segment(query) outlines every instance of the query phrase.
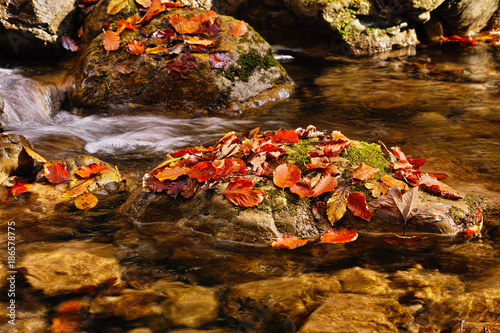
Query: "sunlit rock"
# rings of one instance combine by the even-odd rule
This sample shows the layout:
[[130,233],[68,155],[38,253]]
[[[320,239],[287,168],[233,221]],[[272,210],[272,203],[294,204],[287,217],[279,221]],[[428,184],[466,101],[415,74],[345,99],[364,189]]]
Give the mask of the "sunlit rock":
[[9,176],[22,175],[29,172],[33,167],[33,160],[27,154],[24,149],[24,147],[33,148],[27,139],[23,135],[9,134],[5,135],[0,133],[0,186]]
[[390,290],[389,282],[390,282],[386,275],[375,271],[358,267],[353,268],[340,271],[335,276],[339,281],[341,285],[343,293],[366,294],[376,296],[383,296],[388,294]]

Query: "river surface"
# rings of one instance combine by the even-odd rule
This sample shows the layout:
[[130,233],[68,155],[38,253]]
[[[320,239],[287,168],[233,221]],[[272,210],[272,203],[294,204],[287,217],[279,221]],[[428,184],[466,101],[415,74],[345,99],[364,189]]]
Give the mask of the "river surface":
[[[174,119],[149,114],[120,116],[79,116],[66,111],[54,110],[54,103],[49,93],[33,84],[31,69],[0,68],[0,92],[6,96],[6,113],[2,120],[5,132],[21,134],[27,137],[39,153],[48,159],[56,159],[79,154],[90,154],[117,165],[121,172],[137,179],[160,162],[166,154],[190,146],[210,145],[229,131],[244,132],[260,126],[261,130],[284,128],[291,129],[313,125],[319,129],[338,130],[351,139],[373,142],[382,141],[388,146],[400,146],[405,153],[415,158],[426,157],[425,171],[446,173],[448,177],[444,182],[462,193],[473,191],[488,196],[494,204],[500,203],[500,51],[483,47],[468,49],[454,48],[371,58],[317,61],[296,52],[281,51],[294,58],[282,64],[297,84],[295,91],[289,99],[274,105],[257,107],[246,115],[233,119],[214,117],[187,119]],[[220,243],[214,249],[213,242],[202,237],[169,232],[161,242],[156,236],[139,238],[133,227],[127,228],[132,236],[121,230],[113,240],[125,243],[150,242],[161,249],[177,247],[178,252],[174,259],[164,256],[151,257],[139,251],[121,255],[125,264],[144,275],[158,276],[169,275],[181,281],[208,286],[229,285],[287,275],[299,265],[302,272],[335,272],[342,268],[365,267],[386,273],[421,265],[424,270],[433,270],[458,276],[461,281],[471,282],[494,271],[492,279],[500,279],[499,271],[500,221],[498,216],[489,214],[483,239],[472,243],[471,248],[449,236],[430,237],[424,246],[398,251],[374,236],[360,237],[359,241],[321,254],[306,249],[289,252]],[[234,327],[234,323],[222,320],[220,327]],[[180,254],[180,247],[197,255]],[[228,259],[232,261],[231,268],[225,265]],[[97,236],[99,242],[107,242]],[[47,304],[55,304],[51,298]]]

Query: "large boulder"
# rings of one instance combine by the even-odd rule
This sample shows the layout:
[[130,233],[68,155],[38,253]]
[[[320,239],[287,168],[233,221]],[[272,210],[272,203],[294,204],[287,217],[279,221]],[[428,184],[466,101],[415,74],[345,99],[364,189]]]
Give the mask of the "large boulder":
[[487,26],[488,22],[495,12],[499,7],[499,2],[496,0],[461,0],[459,1],[447,1],[440,6],[437,12],[444,25],[445,34],[450,35],[466,35],[477,32]]
[[[206,40],[198,30],[189,34],[184,33],[189,17],[207,17],[216,13],[198,9],[181,9],[159,13],[137,30],[126,30],[121,33],[120,48],[115,51],[106,51],[103,45],[102,21],[113,22],[132,16],[138,9],[134,2],[130,0],[128,7],[112,17],[106,14],[108,0],[104,0],[97,5],[86,24],[88,32],[81,38],[91,40],[87,46],[83,45],[74,69],[76,74],[74,83],[68,94],[71,106],[95,112],[106,109],[112,112],[126,112],[145,109],[165,114],[188,116],[218,112],[233,114],[251,106],[257,98],[259,103],[286,98],[290,92],[292,81],[278,62],[274,59],[272,48],[249,26],[247,32],[238,37],[230,33],[231,29],[238,21],[228,16],[216,15],[215,22],[208,24],[210,38]],[[132,55],[126,51],[126,45],[131,39],[150,47],[142,55]],[[169,22],[180,19],[183,23],[175,27]],[[163,52],[155,51],[152,46],[163,47]],[[214,43],[209,45],[195,44],[201,39],[200,43]],[[101,32],[96,38],[94,32]]]
[[0,3],[0,47],[2,50],[2,55],[6,55],[18,57],[37,57],[58,55],[62,53],[63,49],[61,43],[61,36],[71,36],[74,30],[77,1],[73,0],[55,0],[51,1],[35,0],[2,0]]

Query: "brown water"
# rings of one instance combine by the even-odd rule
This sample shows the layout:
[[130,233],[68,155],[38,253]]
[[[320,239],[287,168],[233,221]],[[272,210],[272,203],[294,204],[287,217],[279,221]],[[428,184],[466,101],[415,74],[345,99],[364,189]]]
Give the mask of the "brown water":
[[[24,110],[17,103],[17,118],[12,113],[6,121],[6,132],[24,134],[44,157],[53,159],[79,154],[91,154],[118,165],[121,171],[138,179],[160,161],[165,154],[191,145],[209,145],[229,131],[244,132],[260,126],[262,130],[303,127],[311,124],[320,129],[339,130],[352,140],[382,141],[388,146],[400,146],[405,153],[415,158],[426,157],[425,171],[443,172],[449,176],[445,182],[462,193],[474,191],[488,196],[493,203],[500,204],[500,71],[498,50],[478,49],[419,52],[417,56],[382,56],[377,58],[336,61],[315,61],[294,53],[296,60],[282,64],[297,83],[296,91],[290,99],[276,105],[259,107],[240,119],[205,118],[195,119],[172,119],[148,115],[104,117],[96,116],[81,117],[62,111],[52,117],[40,115],[39,109],[46,107],[50,110],[50,99],[42,106],[35,104],[34,111]],[[207,236],[158,224],[137,225],[113,218],[117,204],[98,208],[95,214],[101,216],[100,225],[89,225],[82,219],[81,228],[74,238],[112,244],[121,263],[133,278],[144,283],[164,277],[197,285],[222,287],[250,281],[315,272],[334,274],[341,269],[359,266],[388,274],[420,265],[425,269],[455,275],[478,290],[485,285],[472,283],[492,274],[491,279],[500,279],[498,273],[500,237],[500,217],[493,214],[488,215],[483,240],[468,241],[438,235],[430,236],[419,246],[397,249],[383,241],[383,235],[361,235],[357,241],[346,245],[305,247],[292,251],[220,241]],[[128,325],[118,322],[104,322],[97,318],[88,326],[90,332],[118,332]],[[6,220],[15,219],[23,207],[14,205],[5,210]],[[60,300],[35,296],[35,301],[50,309]],[[30,239],[40,241],[37,236],[25,235],[20,255],[30,252]],[[219,326],[236,328],[235,321],[221,314]],[[67,234],[59,240],[56,232],[49,237],[55,243],[69,240]],[[8,87],[5,83],[0,89],[9,100]],[[499,314],[500,309],[488,309]]]

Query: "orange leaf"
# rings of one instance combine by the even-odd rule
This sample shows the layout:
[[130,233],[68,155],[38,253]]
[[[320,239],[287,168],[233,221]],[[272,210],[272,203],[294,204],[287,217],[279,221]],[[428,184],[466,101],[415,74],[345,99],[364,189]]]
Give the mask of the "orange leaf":
[[406,183],[392,177],[388,175],[386,175],[380,178],[381,183],[382,182],[390,188],[391,187],[397,186],[403,190],[409,190],[409,186]]
[[15,185],[11,187],[11,192],[14,196],[18,196],[16,195],[24,193],[30,190],[33,186],[32,184],[22,183],[16,183]]
[[331,164],[320,170],[319,171],[322,175],[327,176],[336,176],[340,174],[340,170],[338,169],[337,165],[333,164]]
[[78,185],[62,194],[62,197],[75,197],[80,195],[87,191],[87,188],[92,184],[94,180],[93,179],[89,179],[79,185]]
[[120,38],[119,34],[111,30],[105,30],[104,33],[103,44],[104,48],[108,51],[113,51],[118,49],[119,47],[120,42]]
[[69,315],[82,313],[80,312],[84,310],[89,306],[87,304],[79,300],[70,300],[60,305],[57,311],[60,314]]
[[198,163],[196,165],[191,168],[191,169],[187,174],[190,178],[194,178],[198,180],[199,182],[203,182],[209,179],[213,179],[217,176],[218,172],[217,168],[215,167],[211,161],[206,161]]
[[130,40],[126,47],[127,52],[134,55],[142,55],[145,51],[145,47],[143,43],[134,39],[132,40]]
[[367,221],[371,221],[372,214],[370,210],[368,209],[365,196],[361,193],[357,192],[355,193],[351,193],[348,197],[348,207],[352,212],[354,215],[359,217]]
[[320,239],[321,243],[344,243],[351,242],[357,239],[358,235],[357,231],[355,230],[339,229],[341,230],[330,229],[322,235]]
[[69,175],[66,169],[66,165],[62,163],[55,163],[44,167],[44,172],[45,176],[49,182],[56,184],[58,184],[68,180],[69,176]]
[[92,163],[88,165],[80,167],[75,173],[75,175],[79,176],[81,178],[88,178],[104,170],[106,170],[110,168],[100,163]]
[[170,24],[178,33],[183,34],[192,34],[199,30],[201,21],[199,16],[195,15],[192,16],[188,19],[177,14],[173,15],[169,15],[168,20]]
[[296,131],[288,130],[281,130],[276,133],[276,134],[272,139],[273,144],[274,143],[279,143],[294,144],[299,142],[300,140],[295,132]]
[[118,19],[117,24],[120,26],[124,25],[126,29],[132,30],[136,30],[135,26],[127,19],[128,20],[119,20]]
[[301,176],[301,172],[299,168],[293,164],[285,163],[278,166],[273,172],[273,181],[275,185],[282,188],[289,187],[293,186],[299,181]]
[[301,197],[313,197],[315,193],[307,183],[301,182],[297,182],[292,186],[290,187],[290,191],[293,193],[297,194]]
[[218,17],[218,13],[213,10],[210,10],[206,12],[202,15],[201,19],[202,23],[213,24],[217,21]]
[[232,25],[230,30],[231,34],[235,37],[240,37],[244,35],[248,32],[247,24],[242,20],[237,22]]
[[144,51],[148,54],[157,54],[161,55],[164,54],[168,54],[168,48],[163,46],[158,46],[156,47],[148,48]]
[[79,332],[82,325],[82,321],[81,317],[74,315],[76,316],[68,316],[54,317],[52,320],[51,333],[75,333]]
[[47,160],[37,153],[31,149],[25,146],[23,146],[24,149],[28,155],[36,161],[43,163],[46,163],[47,161]]
[[223,192],[224,196],[230,201],[236,205],[242,207],[249,207],[254,206],[260,203],[264,199],[265,195],[263,190],[253,190],[254,185],[251,181],[246,179],[240,178],[236,178],[232,181],[231,181]]
[[282,236],[271,242],[271,246],[273,247],[282,248],[294,249],[297,247],[305,245],[307,242],[307,240],[299,239],[295,237],[291,236],[288,236],[284,235],[286,236]]
[[166,10],[166,8],[164,4],[162,4],[160,0],[152,0],[150,5],[147,10],[146,14],[138,21],[137,20],[137,24],[142,24],[147,22],[153,18],[153,17],[162,12]]
[[80,195],[75,198],[75,205],[78,209],[83,210],[88,210],[96,206],[98,202],[98,200],[96,196],[89,192],[84,192],[84,193]]
[[177,167],[160,169],[153,173],[151,175],[162,182],[166,180],[174,180],[183,175],[188,173],[191,169],[191,168],[183,166],[179,166],[179,167],[175,166]]
[[352,183],[355,184],[364,181],[366,181],[373,178],[375,174],[376,174],[380,171],[378,168],[374,168],[362,162],[358,168],[358,169],[353,172],[351,176],[352,176]]
[[312,196],[316,197],[324,193],[334,191],[337,185],[337,179],[336,177],[328,176],[323,176],[318,182],[314,188],[314,195]]

